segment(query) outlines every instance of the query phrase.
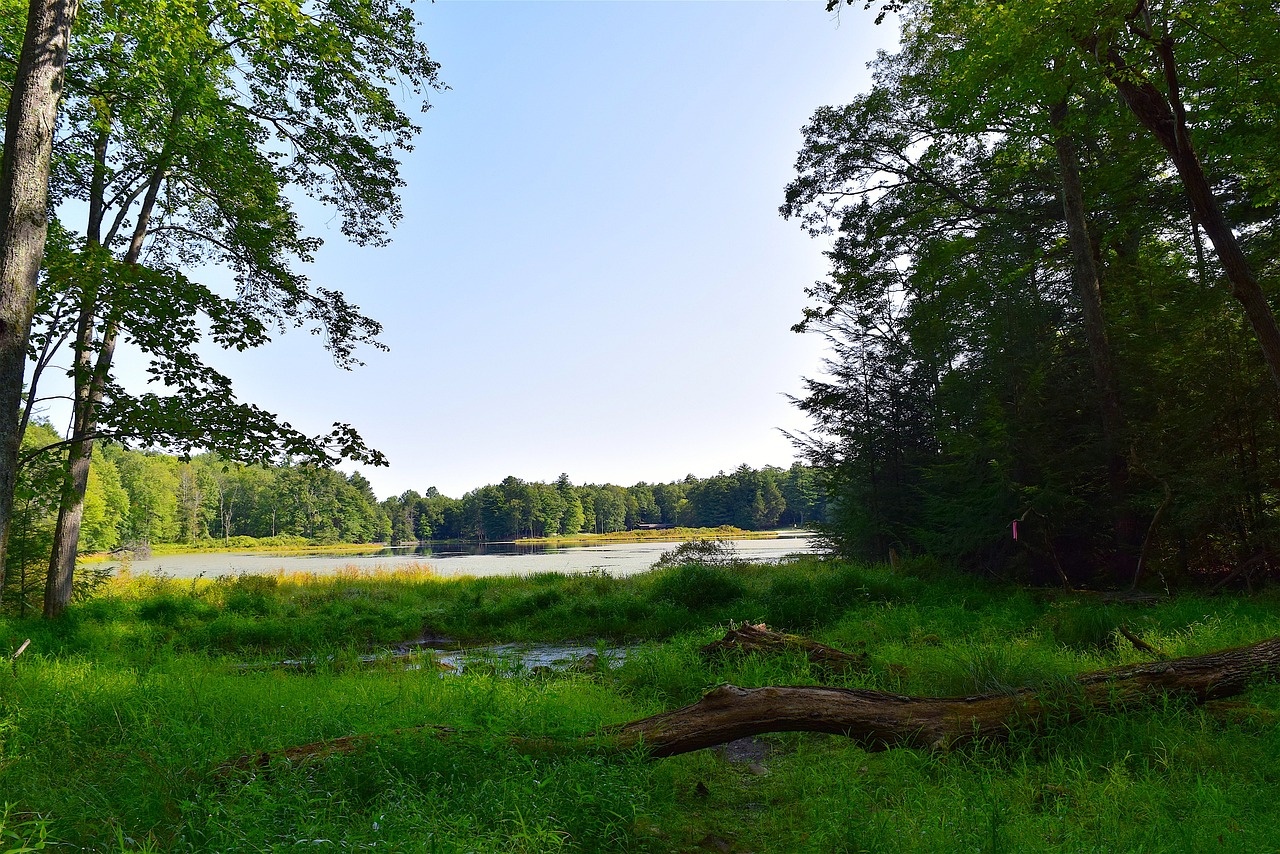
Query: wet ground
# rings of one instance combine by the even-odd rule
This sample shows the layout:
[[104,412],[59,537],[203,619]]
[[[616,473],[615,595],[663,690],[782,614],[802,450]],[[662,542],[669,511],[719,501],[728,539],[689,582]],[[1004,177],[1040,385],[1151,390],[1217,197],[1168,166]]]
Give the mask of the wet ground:
[[[511,677],[551,672],[589,672],[622,664],[634,646],[535,643],[521,644],[515,643],[462,647],[455,640],[432,638],[401,643],[383,651],[359,656],[355,663],[368,668],[388,667],[394,669],[417,670],[432,667],[444,673],[459,674],[471,669]],[[312,672],[323,665],[332,666],[334,655],[323,658],[307,657],[264,663],[247,663],[237,666],[246,673],[273,670]]]

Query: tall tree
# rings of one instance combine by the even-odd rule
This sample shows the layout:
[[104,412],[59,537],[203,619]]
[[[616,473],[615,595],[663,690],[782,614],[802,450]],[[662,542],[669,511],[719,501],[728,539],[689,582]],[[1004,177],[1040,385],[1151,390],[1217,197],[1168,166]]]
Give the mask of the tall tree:
[[[53,138],[70,37],[78,6],[76,0],[31,0],[27,6],[24,32],[15,64],[5,112],[4,147],[0,163],[0,588],[3,584],[4,554],[9,533],[21,438],[19,414],[31,320],[35,308],[37,283],[47,234],[49,183]],[[6,24],[18,21],[16,4],[6,3],[4,7]],[[10,63],[0,62],[6,72]]]
[[[1234,10],[1217,3],[1137,0],[1137,4],[1110,5],[1099,24],[1095,19],[1077,23],[1076,38],[1082,52],[1095,60],[1122,97],[1132,114],[1166,151],[1181,179],[1196,228],[1202,228],[1213,246],[1234,297],[1241,305],[1254,331],[1275,385],[1280,389],[1280,327],[1251,262],[1243,248],[1194,143],[1184,90],[1187,56],[1179,62],[1179,48],[1194,50],[1193,37],[1224,45],[1237,74],[1255,75],[1274,99],[1280,63],[1280,9],[1271,3],[1257,3]],[[1252,99],[1263,108],[1263,115],[1251,118],[1248,123],[1280,119],[1280,105],[1265,97]]]
[[[1222,203],[1244,260],[1264,258],[1280,234],[1274,186],[1280,147],[1262,127],[1276,117],[1280,56],[1274,3],[1249,14],[1198,0],[1168,0],[1149,16],[1146,5],[1098,0],[993,5],[965,0],[910,0],[882,5],[904,13],[902,50],[877,60],[875,88],[846,108],[820,110],[811,122],[784,211],[833,239],[831,280],[815,286],[802,326],[833,336],[831,379],[811,382],[801,404],[818,422],[809,453],[840,494],[836,509],[849,543],[901,543],[992,566],[1023,560],[1083,580],[1136,532],[1132,513],[1149,513],[1146,538],[1163,537],[1165,567],[1246,559],[1276,546],[1275,510],[1261,485],[1274,476],[1277,427],[1258,415],[1274,408],[1275,390],[1255,385],[1270,363],[1239,358],[1239,323],[1210,284],[1221,275],[1241,304],[1241,289],[1226,268],[1204,257],[1202,212],[1188,198],[1186,176],[1165,164],[1197,155],[1212,195]],[[1116,97],[1127,85],[1166,105],[1161,127],[1179,145],[1176,158],[1155,132],[1135,134],[1133,105]],[[1270,309],[1256,301],[1244,313],[1265,353]],[[1198,156],[1189,134],[1209,141]]]
[[[221,0],[158,8],[119,0],[93,6],[75,46],[82,49],[69,83],[68,140],[59,175],[62,192],[88,202],[84,253],[105,275],[79,286],[80,312],[75,336],[73,423],[61,521],[50,568],[47,611],[52,616],[65,607],[78,539],[88,460],[101,427],[199,443],[233,457],[300,451],[325,461],[333,454],[378,462],[345,424],[311,442],[282,424],[242,434],[265,440],[265,447],[223,446],[218,414],[235,404],[228,381],[191,355],[200,328],[188,323],[185,337],[162,332],[169,305],[182,304],[209,317],[215,341],[239,349],[264,343],[269,326],[312,325],[342,368],[355,364],[355,347],[375,343],[379,327],[332,289],[311,287],[294,266],[310,259],[319,241],[303,234],[284,189],[292,184],[338,210],[344,235],[360,244],[381,244],[400,215],[397,153],[408,148],[416,129],[393,99],[390,87],[403,84],[416,93],[435,84],[436,67],[415,35],[413,13],[394,0],[306,4],[280,0],[256,8]],[[120,335],[127,334],[152,356],[152,373],[181,395],[179,406],[147,395],[136,399],[111,382],[112,361]],[[176,267],[197,262],[221,264],[236,274],[236,298],[223,298],[182,278]],[[271,423],[270,415],[241,406],[240,414]]]

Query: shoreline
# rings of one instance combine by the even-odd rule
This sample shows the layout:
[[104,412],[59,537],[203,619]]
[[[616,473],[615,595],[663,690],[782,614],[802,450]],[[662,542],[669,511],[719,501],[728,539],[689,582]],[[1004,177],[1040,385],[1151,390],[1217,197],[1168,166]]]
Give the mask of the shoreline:
[[[766,531],[749,531],[724,526],[716,528],[677,528],[657,530],[635,530],[609,533],[483,541],[483,545],[561,545],[570,546],[638,542],[682,542],[690,540],[767,540],[814,535],[811,529],[778,529]],[[418,541],[396,545],[385,543],[364,543],[261,545],[153,544],[150,548],[150,557],[161,557],[190,554],[258,554],[279,556],[329,554],[358,554],[389,549],[407,550],[423,546],[457,544],[474,545],[476,541],[468,539]],[[98,552],[79,556],[78,561],[87,564],[123,559],[115,552]]]

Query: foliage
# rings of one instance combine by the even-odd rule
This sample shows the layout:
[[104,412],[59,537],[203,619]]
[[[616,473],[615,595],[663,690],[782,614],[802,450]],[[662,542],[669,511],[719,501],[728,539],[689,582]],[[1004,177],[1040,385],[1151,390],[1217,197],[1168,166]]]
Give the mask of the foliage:
[[664,484],[639,483],[629,487],[588,484],[575,487],[564,474],[553,484],[527,482],[514,477],[474,490],[455,502],[431,491],[426,496],[410,495],[388,500],[388,513],[394,520],[397,512],[407,514],[399,530],[431,531],[437,538],[499,540],[532,537],[572,536],[581,533],[608,534],[650,526],[713,528],[728,526],[750,531],[770,529],[780,524],[806,524],[822,520],[826,512],[825,498],[810,468],[797,464],[786,470],[770,466],[757,470],[743,464],[733,472],[700,479],[690,475],[680,481]]
[[[1280,476],[1274,387],[1196,219],[1188,220],[1184,184],[1114,91],[1114,74],[1080,46],[1096,31],[1124,42],[1135,72],[1150,59],[1134,33],[1144,25],[1167,34],[1184,71],[1179,90],[1213,186],[1265,286],[1274,290],[1279,207],[1257,176],[1271,173],[1280,148],[1260,136],[1257,121],[1275,112],[1274,86],[1246,81],[1278,79],[1275,8],[1256,9],[1269,24],[1241,31],[1235,18],[1199,2],[1163,2],[1127,7],[1088,2],[980,6],[923,0],[882,6],[903,16],[901,50],[876,59],[873,87],[845,106],[820,108],[811,118],[782,212],[830,243],[831,277],[810,288],[811,303],[797,329],[825,335],[832,347],[825,376],[809,380],[797,404],[813,418],[814,433],[796,437],[833,499],[828,534],[845,555],[932,553],[972,568],[1055,583],[1128,585],[1142,574],[1174,584],[1227,575],[1250,561],[1275,569],[1280,518],[1270,483]],[[1089,336],[1063,214],[1064,178],[1056,144],[1066,137],[1079,152],[1084,204],[1123,419],[1108,429],[1096,347]]]
[[730,566],[737,562],[735,550],[731,543],[724,543],[714,540],[689,540],[662,554],[653,566],[659,569],[694,564],[705,566],[725,567]]

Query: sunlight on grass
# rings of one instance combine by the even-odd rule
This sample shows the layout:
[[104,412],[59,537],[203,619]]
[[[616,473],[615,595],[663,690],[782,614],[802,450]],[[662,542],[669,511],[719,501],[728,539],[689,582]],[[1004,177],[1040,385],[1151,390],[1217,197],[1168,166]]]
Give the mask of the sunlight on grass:
[[[1188,596],[1155,605],[1098,605],[1086,597],[989,585],[965,576],[925,580],[870,567],[806,558],[784,566],[678,566],[628,578],[547,574],[518,578],[440,578],[427,565],[187,580],[121,575],[55,622],[0,618],[0,645],[9,650],[30,636],[32,647],[0,681],[0,849],[60,845],[97,850],[209,851],[331,847],[450,851],[679,852],[723,842],[739,852],[1276,850],[1280,845],[1280,807],[1270,795],[1280,773],[1280,685],[1259,685],[1227,717],[1180,702],[1045,723],[1035,732],[1013,731],[1008,741],[935,754],[907,749],[869,753],[838,737],[779,733],[755,740],[761,757],[749,768],[710,750],[659,761],[567,747],[564,741],[696,700],[719,683],[745,686],[825,684],[920,694],[965,694],[1061,684],[1078,672],[1151,659],[1119,634],[1119,625],[1170,655],[1198,653],[1280,635],[1280,611],[1269,593],[1250,598]],[[623,662],[580,672],[475,668],[456,676],[432,666],[430,649],[396,663],[367,656],[379,646],[426,635],[485,641],[635,642]],[[699,652],[729,621],[761,621],[869,656],[866,671],[828,674],[798,654],[707,659]],[[377,735],[361,751],[294,766],[283,761],[227,779],[217,768],[237,756],[355,734]],[[305,670],[277,669],[271,662],[305,656]]]

